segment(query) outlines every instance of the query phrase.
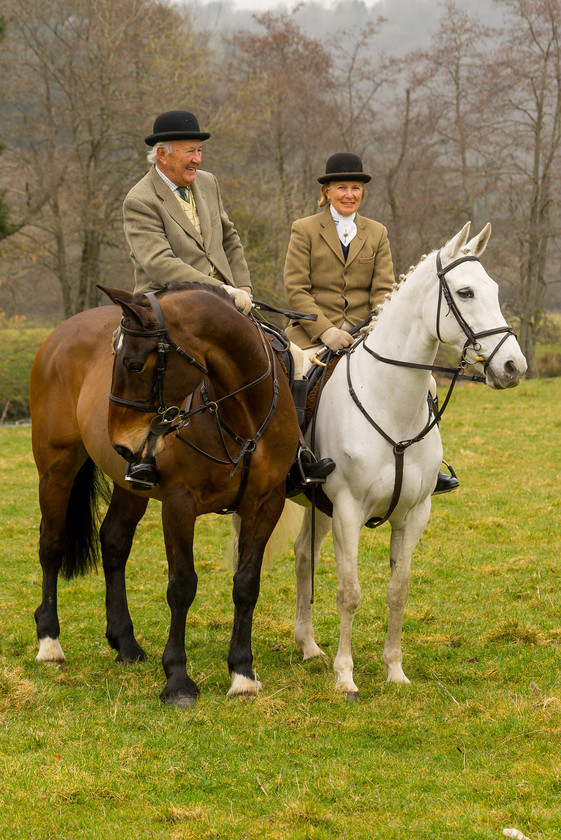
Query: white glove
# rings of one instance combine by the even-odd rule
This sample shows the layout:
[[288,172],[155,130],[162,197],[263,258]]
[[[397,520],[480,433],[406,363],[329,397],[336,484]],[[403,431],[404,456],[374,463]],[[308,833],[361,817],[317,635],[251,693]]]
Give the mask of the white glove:
[[224,287],[229,294],[233,297],[234,304],[236,308],[246,315],[250,312],[252,305],[251,289],[248,287],[242,287],[238,288],[225,284]]
[[320,341],[328,348],[334,352],[338,351],[353,344],[354,340],[353,336],[348,332],[332,326],[323,332],[320,337]]

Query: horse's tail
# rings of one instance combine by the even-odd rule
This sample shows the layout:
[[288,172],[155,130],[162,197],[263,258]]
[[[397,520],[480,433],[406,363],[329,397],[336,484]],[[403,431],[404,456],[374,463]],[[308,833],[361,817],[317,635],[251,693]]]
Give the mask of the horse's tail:
[[76,476],[69,500],[66,519],[66,531],[67,543],[62,563],[61,574],[68,579],[84,575],[96,569],[99,559],[99,542],[100,502],[108,502],[110,494],[109,483],[99,468],[88,457]]
[[264,555],[263,561],[265,565],[270,564],[279,557],[291,549],[294,542],[299,533],[303,520],[304,508],[288,499],[287,499],[280,517],[266,545]]
[[[275,560],[289,550],[297,536],[302,525],[304,508],[287,499],[280,517],[265,547],[263,558],[263,566],[270,567]],[[232,565],[235,572],[238,562],[238,544],[239,518],[237,514],[232,514],[232,521],[234,534],[225,552],[225,559],[227,563]]]

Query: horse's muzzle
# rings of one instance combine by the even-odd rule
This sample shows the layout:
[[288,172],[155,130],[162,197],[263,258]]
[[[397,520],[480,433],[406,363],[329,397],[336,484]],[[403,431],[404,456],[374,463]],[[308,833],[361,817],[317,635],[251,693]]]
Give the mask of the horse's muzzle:
[[112,446],[117,453],[127,461],[131,463],[143,458],[154,458],[163,449],[164,443],[164,438],[149,432],[149,434],[141,439],[137,443],[131,439],[128,442],[124,440],[112,442]]
[[498,362],[489,364],[486,369],[486,384],[494,389],[501,390],[516,387],[525,377],[527,370],[527,363],[525,357],[520,353],[519,357],[512,357],[501,363]]

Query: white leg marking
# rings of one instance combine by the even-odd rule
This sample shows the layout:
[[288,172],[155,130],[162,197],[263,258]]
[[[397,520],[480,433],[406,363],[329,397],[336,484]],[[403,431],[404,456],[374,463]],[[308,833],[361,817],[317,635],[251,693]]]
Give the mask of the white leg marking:
[[49,637],[45,637],[39,641],[39,651],[36,657],[36,661],[51,662],[65,662],[65,656],[58,640]]
[[256,696],[263,688],[262,683],[256,679],[252,680],[242,675],[233,672],[231,686],[227,693],[227,696],[234,696],[247,695]]

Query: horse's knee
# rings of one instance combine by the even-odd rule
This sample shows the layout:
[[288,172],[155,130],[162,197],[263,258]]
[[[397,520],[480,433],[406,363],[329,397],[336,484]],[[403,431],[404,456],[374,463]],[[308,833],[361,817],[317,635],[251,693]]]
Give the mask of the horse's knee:
[[357,610],[359,606],[361,598],[361,588],[357,580],[352,582],[352,583],[339,586],[337,592],[337,605],[340,612],[342,611],[354,614]]
[[390,608],[399,608],[404,606],[407,601],[409,593],[409,578],[402,579],[391,578],[387,588],[387,602]]
[[198,583],[198,577],[195,571],[193,570],[188,573],[178,574],[177,572],[170,576],[167,589],[167,598],[168,604],[171,610],[182,609],[189,609],[195,597]]

